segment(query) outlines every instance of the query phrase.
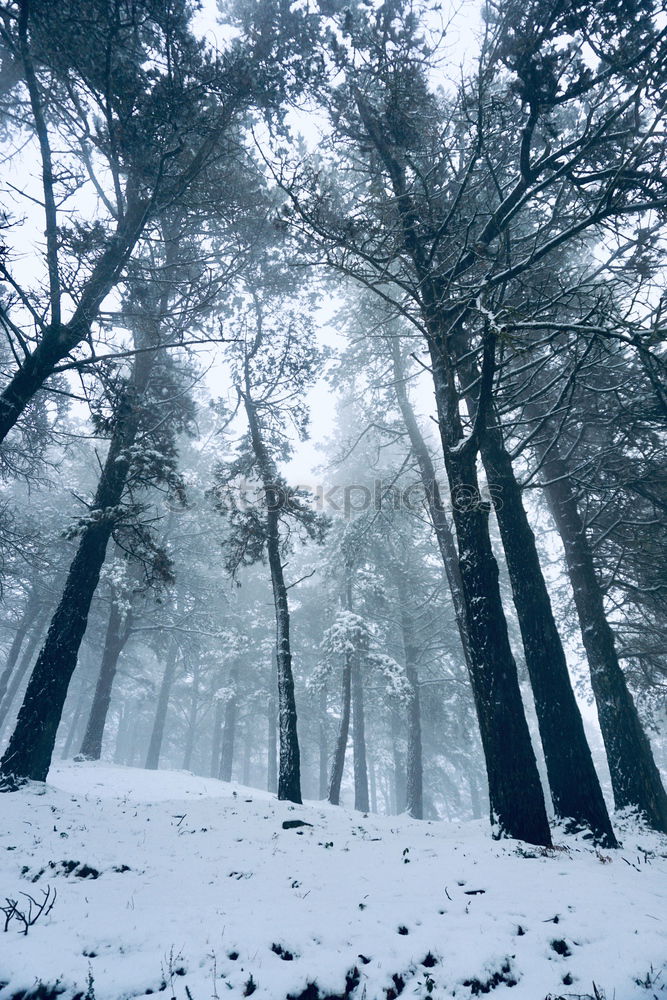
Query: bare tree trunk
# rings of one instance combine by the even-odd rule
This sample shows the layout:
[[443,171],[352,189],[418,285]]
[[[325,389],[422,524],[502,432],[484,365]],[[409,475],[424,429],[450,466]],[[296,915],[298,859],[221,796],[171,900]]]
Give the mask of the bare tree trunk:
[[393,767],[392,772],[392,800],[391,805],[393,814],[399,815],[405,811],[407,799],[406,765],[403,759],[399,742],[401,735],[401,721],[397,704],[391,704],[391,734]]
[[244,750],[243,757],[242,784],[248,787],[251,783],[251,766],[252,744],[252,734],[250,726],[250,719],[248,716],[245,721],[244,732]]
[[113,759],[113,763],[119,765],[123,763],[124,759],[124,751],[128,726],[129,710],[127,703],[123,703],[120,709]]
[[344,658],[342,681],[341,708],[341,715],[332,764],[331,775],[329,783],[328,799],[330,803],[336,805],[340,805],[340,793],[345,763],[345,758],[350,726],[351,702],[352,654],[346,651]]
[[438,418],[458,543],[457,570],[453,568],[452,540],[443,509],[434,467],[405,392],[404,376],[398,345],[393,346],[396,394],[420,471],[450,587],[471,681],[487,769],[491,818],[499,834],[547,846],[552,843],[542,788],[523,706],[514,658],[511,650],[500,590],[498,567],[493,554],[488,527],[488,510],[480,501],[474,441],[464,446],[456,386],[446,343],[447,335],[440,332],[439,306],[434,303],[429,308],[429,326],[434,330],[429,342]]
[[238,664],[235,660],[230,669],[230,686],[233,692],[226,703],[219,776],[220,780],[230,782],[232,778],[232,774],[236,729],[238,698],[238,687],[239,673]]
[[84,705],[88,691],[88,686],[83,678],[80,684],[73,714],[70,723],[67,736],[61,754],[61,759],[65,760],[70,758],[72,754],[72,750],[79,733],[79,727],[83,712]]
[[132,380],[119,403],[109,449],[91,509],[91,515],[81,534],[78,547],[68,573],[62,598],[56,610],[29,682],[13,735],[0,763],[0,789],[12,790],[28,779],[45,781],[50,764],[57,731],[70,682],[87,625],[90,606],[96,589],[114,524],[114,512],[120,503],[130,467],[132,446],[136,438],[141,417],[141,401],[148,385],[155,352],[148,351],[135,354]]
[[357,653],[353,656],[351,681],[352,687],[352,698],[353,718],[352,722],[355,801],[355,809],[364,812],[369,812],[369,800],[365,732],[365,726],[363,692],[363,679],[361,665],[361,654]]
[[377,801],[377,793],[375,767],[372,757],[369,757],[368,763],[369,771],[370,811],[375,814],[378,812]]
[[324,687],[320,692],[319,698],[318,729],[319,773],[318,797],[322,800],[327,798],[328,760],[328,728],[327,705],[327,693]]
[[211,754],[210,774],[212,778],[217,778],[219,773],[221,747],[222,727],[224,712],[224,703],[219,697],[215,702],[215,707],[213,723]]
[[667,833],[667,796],[647,738],[619,662],[613,633],[606,616],[603,595],[576,495],[566,463],[559,455],[556,446],[537,443],[537,447],[543,462],[544,488],[555,523],[564,545],[565,559],[590,670],[591,681],[610,772],[616,809],[630,808],[639,810],[654,829]]
[[418,652],[415,636],[414,623],[408,606],[409,596],[409,584],[405,573],[401,566],[395,566],[394,571],[399,598],[401,627],[404,655],[404,662],[409,691],[407,707],[406,802],[406,809],[409,815],[417,819],[423,819],[424,812],[423,795],[423,766],[420,699],[418,670],[417,666]]
[[255,407],[250,394],[251,388],[246,365],[246,389],[244,400],[253,448],[266,497],[266,544],[273,592],[276,627],[276,647],[278,678],[279,733],[279,754],[278,799],[301,803],[300,753],[297,730],[297,714],[294,687],[290,638],[290,619],[287,589],[284,578],[281,550],[280,523],[280,492],[277,488],[275,467],[265,445]]
[[123,614],[113,594],[106,634],[102,661],[86,729],[79,754],[89,760],[100,760],[102,745],[113,685],[120,656],[130,634],[131,613]]
[[158,769],[159,761],[162,745],[171,690],[175,678],[178,653],[178,647],[172,638],[169,645],[164,671],[161,683],[155,715],[145,765],[146,769]]
[[193,680],[190,693],[190,708],[189,712],[183,763],[183,770],[190,770],[191,766],[197,728],[197,721],[199,706],[199,662],[195,655],[195,660],[193,668]]

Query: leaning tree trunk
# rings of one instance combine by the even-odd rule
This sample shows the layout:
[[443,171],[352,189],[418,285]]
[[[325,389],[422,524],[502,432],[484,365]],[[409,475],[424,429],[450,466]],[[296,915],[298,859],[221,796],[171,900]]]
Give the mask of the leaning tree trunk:
[[366,751],[364,706],[363,693],[363,678],[361,665],[362,655],[358,652],[353,655],[351,680],[352,692],[352,708],[353,712],[352,727],[355,801],[354,805],[355,809],[368,813],[369,807],[368,773]]
[[405,387],[405,371],[398,340],[394,337],[391,342],[395,394],[408,435],[411,447],[419,468],[421,482],[442,560],[452,600],[456,623],[465,662],[469,672],[472,668],[460,571],[456,543],[444,507],[431,455],[416,418]]
[[297,730],[297,718],[290,638],[290,616],[287,589],[284,578],[281,550],[280,523],[280,492],[276,487],[276,470],[264,442],[256,410],[250,394],[249,374],[246,369],[246,390],[244,401],[253,449],[264,489],[267,507],[266,514],[266,545],[272,585],[276,626],[276,652],[278,679],[279,751],[278,798],[301,804],[300,753]]
[[154,358],[154,351],[135,354],[133,377],[118,406],[110,446],[87,522],[81,533],[78,548],[69,570],[62,598],[55,612],[27,688],[14,732],[0,763],[0,788],[12,789],[29,779],[45,781],[50,764],[57,731],[71,678],[77,662],[78,653],[87,625],[91,603],[97,586],[114,523],[115,511],[120,503],[130,466],[131,449],[137,436],[141,412],[141,400],[147,387]]
[[230,669],[230,680],[231,694],[226,703],[219,772],[218,776],[221,781],[231,782],[234,756],[238,701],[238,688],[239,672],[238,663],[234,662]]
[[123,613],[117,600],[112,596],[111,607],[108,622],[100,671],[79,755],[88,760],[100,760],[102,745],[111,696],[119,659],[130,633],[131,621],[131,612]]
[[475,450],[461,446],[461,430],[457,394],[443,358],[444,349],[439,340],[430,342],[433,375],[439,421],[458,544],[457,568],[452,570],[452,540],[442,506],[434,468],[405,393],[402,368],[394,353],[397,397],[418,463],[450,586],[474,696],[488,776],[491,819],[500,834],[546,845],[552,843],[539,775],[521,697],[515,661],[511,651],[499,585],[498,567],[493,554],[488,527],[488,512],[481,503],[467,501],[479,497]]
[[646,735],[620,665],[613,632],[606,618],[603,593],[598,579],[590,546],[567,465],[559,455],[556,446],[537,442],[537,450],[543,462],[544,488],[553,518],[563,543],[567,568],[571,583],[584,646],[590,669],[591,682],[610,771],[616,809],[632,808],[640,811],[654,829],[667,833],[667,796]]
[[499,574],[490,539],[487,508],[479,502],[480,493],[477,475],[475,442],[464,444],[456,391],[444,336],[438,335],[430,344],[438,416],[458,542],[459,564],[471,661],[471,679],[488,775],[491,819],[499,836],[508,836],[541,845],[551,845],[551,837],[540,779],[522,701],[515,661],[511,650],[499,583]]
[[178,647],[172,639],[168,650],[165,667],[161,682],[153,725],[150,738],[145,765],[146,769],[158,769],[166,722],[168,706],[172,687],[175,678],[178,654]]
[[344,656],[341,702],[341,715],[332,764],[328,795],[328,800],[331,804],[340,805],[340,793],[345,763],[345,758],[350,726],[351,702],[352,652],[345,651]]
[[[510,579],[535,706],[540,735],[555,813],[573,829],[589,829],[597,842],[606,847],[617,845],[572,686],[563,647],[555,620],[533,532],[528,519],[510,456],[505,446],[502,430],[496,419],[488,421],[481,439],[481,456],[490,489]],[[480,384],[480,371],[471,356],[465,338],[456,338],[465,381],[469,386]],[[468,405],[473,415],[478,404],[469,392]]]

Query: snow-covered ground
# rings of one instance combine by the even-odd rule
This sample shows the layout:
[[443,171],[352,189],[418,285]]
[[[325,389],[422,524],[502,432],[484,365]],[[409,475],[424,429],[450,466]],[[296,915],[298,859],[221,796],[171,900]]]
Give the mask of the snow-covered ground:
[[[634,1000],[667,997],[667,843],[627,825],[622,850],[601,854],[578,840],[559,838],[565,848],[546,853],[512,841],[494,843],[483,823],[445,824],[364,815],[314,803],[295,808],[261,792],[177,772],[153,772],[102,765],[76,764],[53,768],[45,792],[37,786],[0,797],[0,905],[7,896],[26,904],[25,892],[39,902],[46,887],[58,889],[54,907],[23,935],[15,917],[4,934],[0,918],[0,998],[21,997],[41,984],[59,984],[64,1000],[75,996],[111,1000],[160,992],[180,1000],[254,996],[257,1000],[348,996],[357,1000],[392,1000],[397,996],[465,999],[486,993],[515,1000],[594,997]],[[313,825],[284,829],[284,821],[301,820]]]

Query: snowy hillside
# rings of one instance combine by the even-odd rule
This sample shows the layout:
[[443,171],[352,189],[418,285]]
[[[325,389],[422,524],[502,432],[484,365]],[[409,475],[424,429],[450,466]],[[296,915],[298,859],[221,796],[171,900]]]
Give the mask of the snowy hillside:
[[[623,849],[603,855],[570,838],[565,847],[547,853],[509,841],[494,844],[482,824],[449,825],[357,814],[317,803],[295,808],[264,793],[185,774],[77,764],[55,768],[43,795],[34,788],[0,798],[0,896],[27,902],[24,892],[40,902],[47,887],[58,890],[54,907],[24,934],[16,918],[0,936],[0,998],[26,997],[41,984],[58,985],[61,995],[113,1000],[161,992],[179,1000],[255,996],[256,1000],[339,997],[391,1000],[397,996],[463,999],[487,993],[523,1000],[596,996],[628,1000],[667,996],[667,847],[656,838],[626,831]],[[284,823],[297,819],[312,825],[284,829]]]

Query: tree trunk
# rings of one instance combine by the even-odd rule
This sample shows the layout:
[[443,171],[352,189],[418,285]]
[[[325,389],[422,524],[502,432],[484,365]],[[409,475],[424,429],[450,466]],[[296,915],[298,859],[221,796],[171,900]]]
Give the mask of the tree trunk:
[[250,719],[248,716],[245,721],[244,732],[244,750],[243,757],[242,784],[247,787],[251,785],[251,768],[252,746],[252,734],[250,726]]
[[158,698],[155,716],[150,739],[145,765],[146,769],[158,769],[159,761],[162,745],[171,690],[175,678],[178,652],[178,648],[172,639],[169,646]]
[[219,771],[221,748],[222,727],[224,712],[224,703],[219,697],[215,701],[215,706],[212,737],[211,753],[210,776],[214,778],[218,777]]
[[232,694],[226,702],[219,775],[220,780],[230,782],[232,778],[232,769],[233,765],[237,715],[238,697],[238,681],[239,677],[238,662],[233,662],[230,671],[230,686],[232,690]]
[[488,509],[480,502],[475,443],[464,444],[456,391],[444,337],[439,332],[436,340],[430,341],[432,368],[443,451],[453,508],[453,516],[458,540],[459,564],[472,669],[471,677],[489,781],[489,805],[496,836],[507,836],[546,846],[551,845],[551,837],[539,775],[520,692],[516,664],[511,650],[500,590],[498,568],[492,549],[488,524]]
[[355,800],[355,809],[367,813],[369,809],[368,777],[366,751],[364,707],[363,696],[363,678],[361,666],[362,658],[360,652],[353,655],[351,680],[353,718],[352,721],[353,751]]
[[131,613],[123,614],[116,600],[112,595],[111,604],[100,671],[83,741],[81,746],[80,755],[89,760],[100,760],[103,738],[119,657],[130,635]]
[[397,398],[415,451],[450,585],[471,680],[487,770],[491,818],[498,835],[514,837],[546,846],[552,843],[538,770],[521,698],[515,661],[511,651],[499,585],[498,567],[493,554],[488,527],[488,512],[479,501],[475,448],[463,446],[457,397],[441,336],[429,341],[438,416],[458,544],[458,573],[451,572],[451,534],[447,530],[433,465],[407,400],[400,363],[396,379]]
[[79,724],[83,714],[83,709],[88,691],[88,687],[84,679],[82,679],[68,731],[68,734],[62,749],[61,755],[61,759],[64,760],[71,758],[72,750],[79,733]]
[[328,760],[328,728],[327,705],[327,693],[325,687],[320,691],[319,702],[318,731],[319,767],[319,778],[318,795],[319,799],[323,800],[327,798]]
[[190,709],[189,713],[184,754],[183,765],[183,770],[190,770],[195,743],[199,705],[199,663],[196,657],[193,669],[193,678],[191,688]]
[[352,655],[349,651],[344,656],[344,661],[342,681],[341,708],[341,715],[332,764],[331,775],[329,785],[328,799],[330,803],[336,805],[340,805],[340,793],[345,763],[345,758],[349,733],[351,708],[351,695]]
[[667,833],[667,796],[653,757],[649,741],[642,727],[636,707],[619,662],[613,633],[606,616],[603,597],[585,527],[579,511],[577,497],[565,462],[558,454],[556,447],[538,443],[537,449],[543,461],[544,487],[553,518],[563,543],[567,568],[573,590],[574,599],[590,670],[591,682],[610,771],[616,809],[632,808],[639,811],[654,829]]
[[409,587],[407,577],[401,567],[395,566],[394,570],[399,599],[401,628],[406,676],[409,687],[407,706],[407,745],[406,768],[406,810],[411,817],[423,820],[423,766],[420,699],[417,662],[418,656],[413,620],[408,606],[409,596]]
[[376,783],[375,764],[373,758],[369,756],[368,764],[369,776],[370,808],[372,813],[376,814],[378,810],[377,801],[377,790]]
[[403,759],[400,744],[402,725],[397,704],[391,704],[391,735],[393,767],[391,788],[392,792],[392,799],[391,803],[393,814],[399,815],[406,810],[407,796],[407,784],[406,763]]
[[300,753],[297,730],[297,718],[290,639],[290,620],[288,596],[284,578],[281,551],[280,524],[280,496],[276,486],[276,471],[265,445],[255,407],[250,394],[249,374],[246,365],[246,390],[244,401],[253,449],[264,489],[267,507],[266,516],[266,544],[272,584],[276,625],[276,648],[278,679],[279,732],[279,754],[278,799],[301,803],[300,770]]
[[457,628],[465,663],[470,674],[472,668],[461,579],[456,542],[452,533],[442,499],[432,458],[414,413],[405,388],[405,371],[397,339],[392,337],[391,344],[395,394],[409,438],[411,447],[417,461],[426,502],[440,552],[452,600]]
[[113,763],[119,765],[123,763],[124,759],[126,736],[128,730],[129,710],[127,703],[123,703],[120,710],[116,735]]
[[149,203],[133,198],[128,203],[123,221],[119,225],[106,250],[101,254],[80,295],[72,318],[66,323],[53,323],[44,329],[40,341],[32,353],[26,357],[0,394],[0,444],[12,429],[30,401],[53,372],[55,367],[80,343],[88,336],[97,316],[101,303],[114,286],[146,223]]
[[130,453],[138,431],[141,415],[141,401],[147,387],[156,352],[146,351],[135,355],[132,379],[119,404],[109,449],[86,526],[82,530],[77,551],[70,567],[61,601],[55,612],[27,688],[14,732],[0,763],[0,788],[13,789],[28,779],[45,781],[50,764],[57,731],[69,685],[87,625],[90,606],[96,589],[114,524],[114,513],[121,500],[131,461]]
[[[534,701],[554,809],[557,816],[565,821],[571,830],[590,829],[597,843],[609,848],[617,845],[572,686],[564,650],[556,624],[534,537],[523,503],[520,487],[504,442],[501,426],[496,419],[488,421],[481,439],[481,456],[491,494],[510,579]],[[465,381],[469,386],[481,384],[480,372],[470,355],[468,341],[459,336],[456,343]],[[466,397],[471,415],[475,413],[478,404],[470,391]]]

